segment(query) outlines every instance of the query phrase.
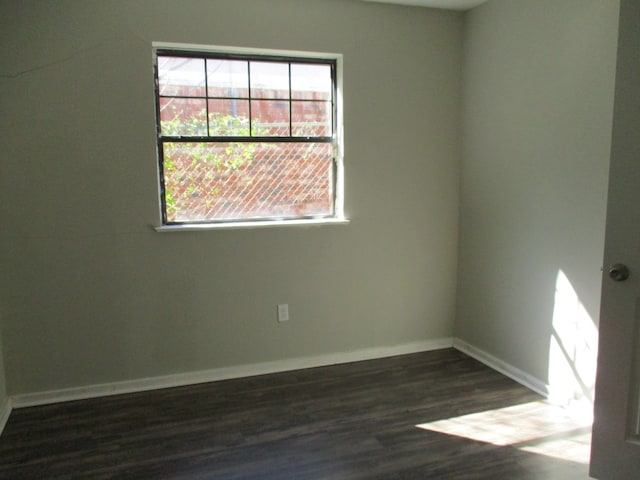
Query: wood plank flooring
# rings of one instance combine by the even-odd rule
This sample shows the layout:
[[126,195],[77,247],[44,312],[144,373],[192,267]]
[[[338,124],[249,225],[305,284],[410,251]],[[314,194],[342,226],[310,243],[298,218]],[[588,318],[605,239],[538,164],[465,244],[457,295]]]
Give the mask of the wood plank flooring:
[[[363,479],[566,479],[588,479],[587,466],[581,458],[588,449],[589,428],[572,422],[566,415],[542,401],[541,397],[456,350],[446,349],[425,353],[227,381],[14,410],[0,439],[0,479],[321,479],[340,480]],[[569,460],[560,457],[574,448],[574,456]],[[545,450],[545,444],[561,446]]]

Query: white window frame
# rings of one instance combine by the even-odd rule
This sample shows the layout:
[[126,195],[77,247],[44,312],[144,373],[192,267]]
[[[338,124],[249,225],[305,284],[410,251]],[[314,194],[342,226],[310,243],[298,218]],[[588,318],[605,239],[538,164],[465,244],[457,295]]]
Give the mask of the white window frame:
[[[344,171],[343,160],[344,156],[343,129],[343,58],[341,54],[300,51],[263,49],[239,47],[217,46],[211,46],[192,44],[157,42],[152,42],[154,66],[155,62],[156,50],[173,50],[177,51],[264,56],[276,56],[296,58],[334,60],[336,65],[334,110],[335,120],[335,153],[334,212],[332,216],[319,218],[265,219],[242,221],[222,221],[195,223],[165,224],[163,218],[162,195],[162,174],[158,160],[160,152],[156,152],[158,188],[159,224],[154,229],[159,232],[198,231],[289,226],[305,226],[349,223],[344,212]],[[157,91],[154,95],[157,103]]]

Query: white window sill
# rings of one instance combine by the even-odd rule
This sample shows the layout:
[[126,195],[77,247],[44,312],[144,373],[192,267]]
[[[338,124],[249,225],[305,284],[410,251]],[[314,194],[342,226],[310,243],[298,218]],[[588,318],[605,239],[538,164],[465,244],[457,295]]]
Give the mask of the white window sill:
[[236,222],[221,223],[199,224],[166,225],[154,227],[155,231],[164,233],[166,232],[202,231],[219,230],[242,229],[262,228],[292,226],[312,226],[342,224],[348,224],[350,220],[343,218],[323,218],[319,219],[280,220],[266,221],[258,221]]

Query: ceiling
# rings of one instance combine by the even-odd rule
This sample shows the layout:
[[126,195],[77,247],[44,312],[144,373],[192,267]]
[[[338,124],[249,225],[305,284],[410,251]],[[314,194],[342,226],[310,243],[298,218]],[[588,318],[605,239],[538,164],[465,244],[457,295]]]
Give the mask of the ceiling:
[[468,10],[486,2],[487,0],[363,0],[365,1],[381,3],[427,7],[448,9],[455,10]]

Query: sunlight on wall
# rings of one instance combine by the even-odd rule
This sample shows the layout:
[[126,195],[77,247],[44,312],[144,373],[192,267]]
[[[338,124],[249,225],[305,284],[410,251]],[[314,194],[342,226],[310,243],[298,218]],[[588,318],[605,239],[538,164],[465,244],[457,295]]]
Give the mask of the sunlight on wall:
[[570,281],[563,271],[559,270],[556,281],[554,306],[549,355],[549,399],[555,403],[569,406],[573,414],[589,417],[592,416],[597,359],[598,330],[595,323],[586,310]]
[[418,425],[417,427],[426,430],[465,438],[504,447],[508,446],[532,453],[549,456],[584,464],[589,463],[591,422],[586,420],[579,421],[569,415],[564,409],[544,401],[538,401],[496,409]]

